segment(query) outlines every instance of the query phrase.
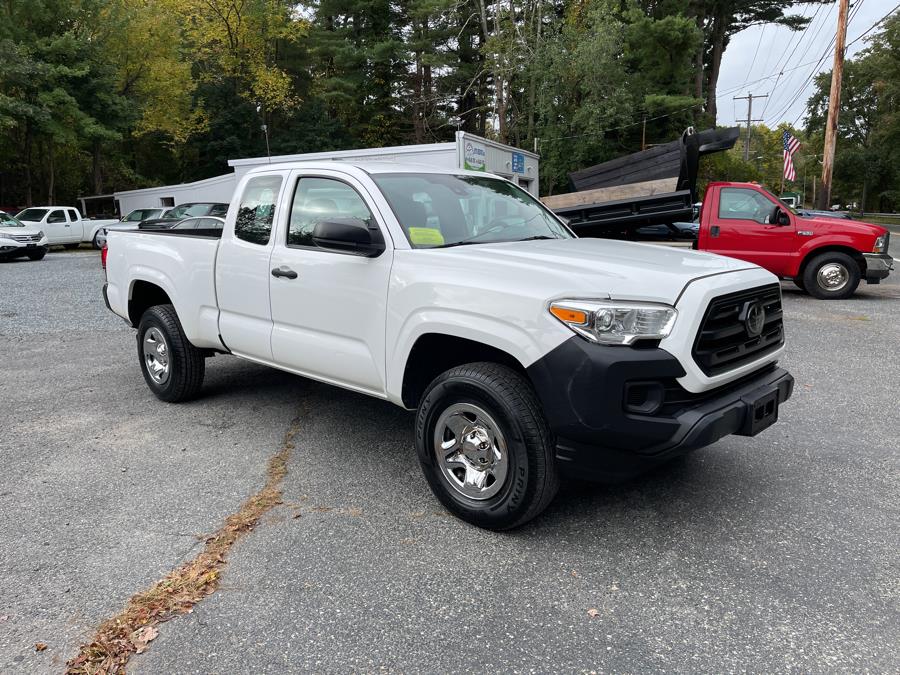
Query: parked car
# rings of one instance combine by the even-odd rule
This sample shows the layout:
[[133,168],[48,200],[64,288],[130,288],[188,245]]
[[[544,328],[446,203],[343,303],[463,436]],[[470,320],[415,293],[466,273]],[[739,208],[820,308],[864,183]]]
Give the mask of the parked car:
[[226,215],[229,205],[225,203],[199,203],[185,203],[169,209],[166,213],[159,218],[145,220],[139,224],[139,229],[170,229],[177,223],[186,218],[207,216],[222,217]]
[[138,359],[147,386],[160,400],[178,403],[201,392],[206,356],[229,354],[389,401],[416,413],[416,446],[421,467],[437,498],[457,516],[484,528],[507,529],[532,519],[551,502],[563,472],[583,478],[623,478],[731,434],[755,435],[777,421],[779,406],[791,396],[793,377],[775,365],[784,348],[780,286],[775,276],[753,264],[721,256],[628,242],[578,238],[546,208],[521,188],[492,174],[389,163],[358,165],[328,161],[255,168],[240,179],[222,231],[200,236],[201,230],[110,232],[104,258],[107,280],[102,292],[107,306],[137,329]]
[[67,248],[77,248],[82,242],[95,243],[95,237],[100,228],[118,222],[114,220],[83,220],[78,210],[72,207],[54,206],[28,207],[18,213],[16,217],[25,224],[45,231],[51,246],[61,245]]
[[708,186],[701,215],[699,235],[695,248],[755,263],[783,279],[791,279],[800,288],[816,298],[837,299],[851,297],[862,279],[871,284],[876,284],[889,275],[893,268],[893,258],[888,252],[890,236],[887,229],[878,225],[829,217],[803,217],[788,207],[770,192],[758,184],[718,182]]
[[139,229],[139,225],[143,220],[155,219],[163,216],[169,210],[165,208],[145,208],[143,209],[135,209],[119,220],[109,225],[99,228],[93,240],[93,244],[95,248],[102,248],[106,241],[107,232],[114,230],[121,231]]
[[797,214],[805,218],[830,218],[852,220],[852,216],[846,212],[841,212],[827,211],[803,209],[797,210]]
[[8,260],[20,257],[27,257],[33,261],[41,260],[46,254],[49,244],[45,233],[36,228],[28,226],[14,217],[0,210],[0,260]]

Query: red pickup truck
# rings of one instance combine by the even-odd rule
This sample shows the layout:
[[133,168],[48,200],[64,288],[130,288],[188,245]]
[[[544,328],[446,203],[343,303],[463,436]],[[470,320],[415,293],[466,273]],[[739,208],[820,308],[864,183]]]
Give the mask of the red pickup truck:
[[763,187],[754,183],[716,182],[708,185],[701,211],[699,233],[693,248],[753,262],[783,279],[791,279],[800,288],[817,298],[828,299],[847,298],[855,292],[861,280],[876,284],[888,276],[893,267],[893,258],[888,253],[890,232],[883,227],[862,222],[828,217],[810,218],[802,217]]

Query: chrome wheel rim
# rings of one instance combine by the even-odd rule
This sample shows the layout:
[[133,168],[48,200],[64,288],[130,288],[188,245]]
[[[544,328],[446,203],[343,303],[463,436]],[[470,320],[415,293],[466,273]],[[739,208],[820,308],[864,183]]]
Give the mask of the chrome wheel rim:
[[159,385],[164,385],[170,377],[170,361],[167,341],[159,329],[151,326],[144,334],[142,342],[143,352],[146,369],[153,381]]
[[848,284],[850,276],[849,272],[845,266],[839,263],[833,262],[824,265],[817,271],[817,282],[820,287],[827,291],[837,291],[842,289]]
[[456,403],[444,410],[437,421],[434,434],[434,450],[443,478],[456,492],[470,499],[485,500],[495,496],[502,488],[506,480],[509,468],[509,456],[505,439],[496,421],[484,409],[469,403]]

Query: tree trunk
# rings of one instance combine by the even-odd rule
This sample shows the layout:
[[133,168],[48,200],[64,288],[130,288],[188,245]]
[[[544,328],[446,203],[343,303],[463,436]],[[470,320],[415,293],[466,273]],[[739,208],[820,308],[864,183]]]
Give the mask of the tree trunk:
[[26,206],[29,207],[33,206],[32,175],[32,155],[33,133],[30,121],[26,121],[25,136],[25,171],[26,193]]
[[48,188],[47,192],[48,196],[48,203],[52,205],[56,203],[55,192],[55,172],[54,149],[53,141],[49,141],[47,145],[48,165]]
[[712,34],[712,53],[709,74],[707,93],[706,113],[710,116],[712,125],[715,125],[717,116],[716,96],[717,90],[717,84],[725,43],[725,18],[720,14],[716,14],[713,19]]
[[93,145],[92,160],[93,188],[95,194],[101,194],[103,190],[102,174],[101,169],[101,145],[99,140],[95,140]]

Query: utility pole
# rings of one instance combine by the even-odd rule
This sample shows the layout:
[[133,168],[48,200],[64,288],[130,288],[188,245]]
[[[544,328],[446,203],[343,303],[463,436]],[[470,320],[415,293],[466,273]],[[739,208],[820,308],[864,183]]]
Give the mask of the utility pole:
[[768,98],[769,94],[755,96],[751,93],[749,91],[747,96],[733,97],[736,100],[748,100],[747,129],[747,137],[744,150],[744,161],[749,161],[750,155],[751,129],[751,122],[762,122],[762,119],[753,119],[752,115],[753,99]]
[[642,132],[642,136],[641,149],[642,151],[646,150],[646,130],[647,118],[645,114],[643,118]]
[[843,68],[849,5],[849,0],[840,0],[837,29],[835,43],[834,60],[824,147],[823,169],[819,196],[818,207],[823,210],[828,208],[831,197],[832,178],[840,104]]

